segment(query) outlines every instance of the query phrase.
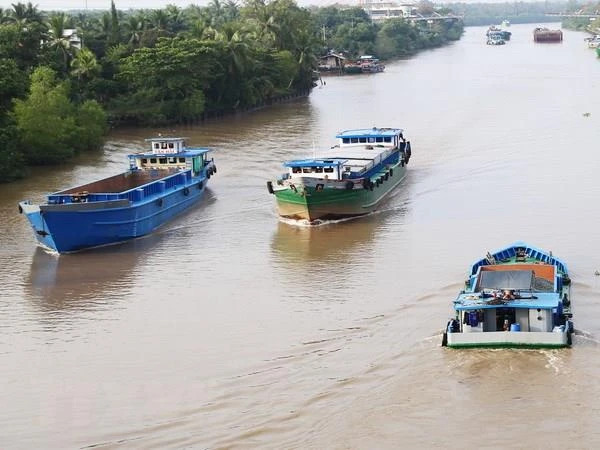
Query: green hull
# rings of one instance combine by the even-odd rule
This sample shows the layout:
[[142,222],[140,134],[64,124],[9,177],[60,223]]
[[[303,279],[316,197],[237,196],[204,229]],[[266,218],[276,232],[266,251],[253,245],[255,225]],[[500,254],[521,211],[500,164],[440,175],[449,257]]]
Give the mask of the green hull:
[[[280,216],[295,219],[304,219],[309,221],[335,219],[364,215],[376,210],[382,201],[402,180],[406,174],[406,167],[399,164],[393,168],[393,175],[389,175],[381,184],[373,186],[373,190],[356,187],[350,190],[326,187],[320,190],[299,184],[295,188],[287,187],[283,189],[276,189],[274,193],[276,197]],[[370,178],[374,182],[385,173],[384,172]]]

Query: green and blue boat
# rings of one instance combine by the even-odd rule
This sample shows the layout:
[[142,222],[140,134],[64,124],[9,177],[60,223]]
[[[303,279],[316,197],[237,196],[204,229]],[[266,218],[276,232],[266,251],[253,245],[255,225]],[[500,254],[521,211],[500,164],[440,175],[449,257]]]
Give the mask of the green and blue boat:
[[443,335],[442,345],[457,348],[482,347],[547,348],[569,347],[572,343],[573,324],[570,287],[571,283],[566,264],[552,254],[522,242],[518,242],[508,247],[486,256],[473,264],[465,286],[453,303],[455,317],[448,322]]
[[279,215],[286,218],[311,222],[360,216],[375,211],[406,176],[407,166],[411,156],[411,144],[404,137],[402,128],[371,128],[342,131],[337,136],[338,144],[323,154],[308,159],[292,160],[284,163],[287,172],[276,180],[267,182],[268,191],[276,197]]

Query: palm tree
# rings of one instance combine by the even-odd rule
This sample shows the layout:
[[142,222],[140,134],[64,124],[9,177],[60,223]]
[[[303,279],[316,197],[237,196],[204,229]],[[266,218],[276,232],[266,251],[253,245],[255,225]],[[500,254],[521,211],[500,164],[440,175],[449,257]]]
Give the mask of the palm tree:
[[4,10],[3,8],[0,8],[0,24],[6,23],[10,21],[10,16],[8,10]]
[[50,38],[48,44],[50,48],[55,48],[56,52],[62,55],[65,73],[68,69],[69,65],[69,61],[72,57],[72,49],[69,40],[65,35],[65,31],[69,25],[69,17],[63,12],[52,14],[49,20],[50,34],[49,32]]
[[160,33],[166,32],[169,20],[167,15],[164,10],[158,9],[160,10],[155,10],[151,12],[150,17],[150,23],[152,28]]
[[133,45],[134,47],[138,45],[140,41],[145,28],[143,20],[140,16],[129,16],[127,22],[125,22],[125,26],[127,39],[128,43]]
[[167,17],[167,25],[169,30],[175,34],[185,28],[185,18],[183,13],[181,9],[174,5],[170,4],[165,7],[165,14]]
[[71,74],[77,77],[79,81],[88,79],[99,73],[100,67],[93,52],[84,47],[78,51],[71,63]]

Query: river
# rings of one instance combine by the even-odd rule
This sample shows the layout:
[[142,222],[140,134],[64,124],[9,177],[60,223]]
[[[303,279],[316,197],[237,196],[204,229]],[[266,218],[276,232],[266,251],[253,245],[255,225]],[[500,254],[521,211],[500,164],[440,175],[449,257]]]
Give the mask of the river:
[[[460,42],[388,64],[383,74],[327,78],[307,99],[195,127],[119,130],[110,134],[103,151],[85,155],[63,168],[39,168],[29,179],[0,187],[0,306],[1,448],[385,448],[434,447],[597,448],[600,444],[600,278],[593,274],[600,269],[600,151],[600,63],[584,42],[584,33],[565,31],[562,44],[533,44],[532,25],[514,25],[512,40],[504,46],[485,46],[485,27],[468,28]],[[159,132],[189,136],[191,144],[213,147],[218,169],[201,204],[149,237],[116,246],[58,257],[37,248],[26,220],[16,212],[18,199],[42,200],[45,193],[125,170],[127,153],[145,148],[143,139]],[[576,333],[573,349],[540,351],[485,350],[459,351],[441,348],[441,330],[452,313],[451,304],[473,261],[519,239],[551,251],[568,263],[571,272]],[[332,145],[337,130],[372,126],[403,127],[414,148],[407,178],[380,212],[360,219],[314,227],[299,226],[279,221],[265,182],[282,172],[281,162]]]

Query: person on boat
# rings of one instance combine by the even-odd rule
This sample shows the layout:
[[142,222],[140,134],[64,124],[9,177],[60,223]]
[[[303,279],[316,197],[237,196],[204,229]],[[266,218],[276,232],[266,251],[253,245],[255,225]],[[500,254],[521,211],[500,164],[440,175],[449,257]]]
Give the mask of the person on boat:
[[516,298],[517,298],[515,294],[514,290],[504,290],[504,292],[502,298],[504,300],[512,300]]

